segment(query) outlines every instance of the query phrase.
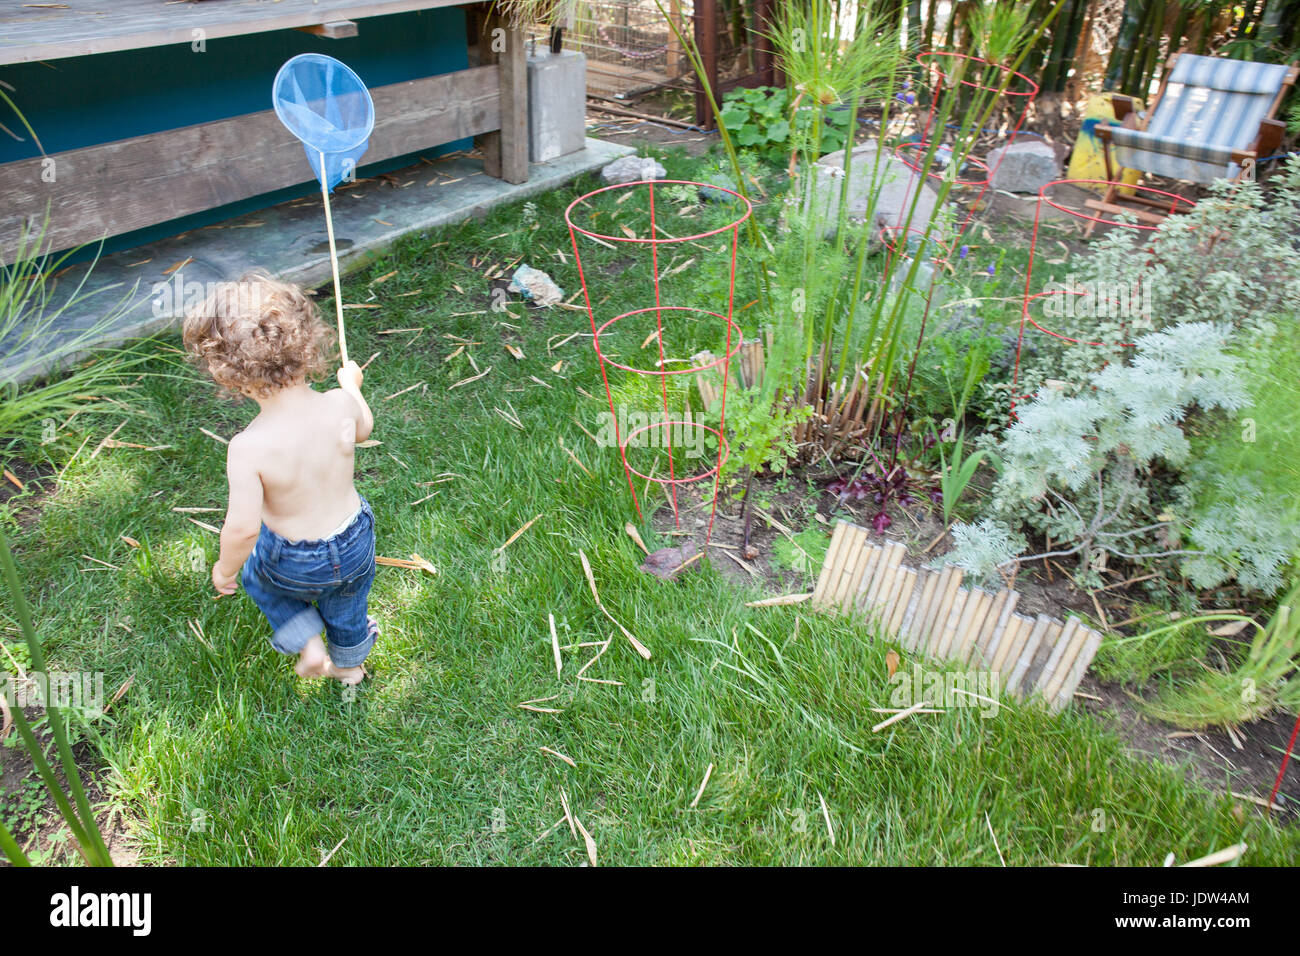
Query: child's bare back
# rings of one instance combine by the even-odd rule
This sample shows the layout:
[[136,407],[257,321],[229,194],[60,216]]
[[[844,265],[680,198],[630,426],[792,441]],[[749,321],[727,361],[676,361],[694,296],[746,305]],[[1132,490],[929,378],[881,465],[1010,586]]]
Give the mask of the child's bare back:
[[282,390],[275,404],[264,403],[261,413],[230,443],[229,456],[244,459],[244,468],[257,471],[263,491],[260,521],[289,541],[324,539],[359,508],[361,500],[353,484],[355,443],[369,433],[358,434],[358,421],[363,415],[355,400],[341,388],[321,394],[303,386]]

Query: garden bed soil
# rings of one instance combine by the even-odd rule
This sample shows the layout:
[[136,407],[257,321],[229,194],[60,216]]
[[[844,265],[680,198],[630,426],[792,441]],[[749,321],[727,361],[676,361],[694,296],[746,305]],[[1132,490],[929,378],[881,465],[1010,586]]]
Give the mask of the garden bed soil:
[[[0,794],[19,794],[29,780],[38,783],[42,804],[33,814],[35,825],[11,831],[15,840],[29,855],[38,851],[44,864],[81,864],[83,860],[67,833],[66,825],[54,801],[40,780],[33,763],[16,730],[11,728],[6,739],[0,742]],[[73,754],[87,798],[115,866],[138,866],[139,852],[130,831],[129,822],[118,809],[109,806],[109,797],[99,778],[106,769],[90,745],[84,742],[74,745]],[[48,726],[34,730],[38,740],[46,747],[46,756],[66,794],[66,782]],[[39,707],[26,707],[23,712],[29,722],[33,724],[43,715]],[[8,861],[0,855],[0,866],[9,866]]]

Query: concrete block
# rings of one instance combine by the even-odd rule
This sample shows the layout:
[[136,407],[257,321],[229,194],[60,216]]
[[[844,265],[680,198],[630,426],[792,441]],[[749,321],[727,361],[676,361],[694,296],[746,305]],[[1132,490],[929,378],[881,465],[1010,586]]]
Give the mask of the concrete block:
[[529,130],[530,162],[545,162],[584,149],[585,133],[586,66],[584,54],[568,49],[555,56],[547,50],[539,50],[527,57],[527,76],[529,103]]

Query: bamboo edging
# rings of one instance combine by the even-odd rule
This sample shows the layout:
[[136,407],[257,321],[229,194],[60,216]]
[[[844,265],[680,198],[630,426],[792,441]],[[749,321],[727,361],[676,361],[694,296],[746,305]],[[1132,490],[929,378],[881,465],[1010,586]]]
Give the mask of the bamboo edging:
[[885,638],[897,640],[909,651],[1000,674],[1003,692],[1024,699],[1037,698],[1054,713],[1066,708],[1104,636],[1072,614],[1064,623],[1042,614],[1032,617],[1016,612],[1021,594],[1006,587],[993,594],[981,588],[963,587],[963,571],[950,564],[938,571],[904,565],[905,546],[897,542],[874,546],[866,529],[841,521],[835,527],[824,564],[810,600],[814,607],[868,617]]

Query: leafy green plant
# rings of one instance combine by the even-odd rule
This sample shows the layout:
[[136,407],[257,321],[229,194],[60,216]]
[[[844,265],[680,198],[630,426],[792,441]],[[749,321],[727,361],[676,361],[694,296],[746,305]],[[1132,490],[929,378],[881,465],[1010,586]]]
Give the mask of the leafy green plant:
[[22,225],[11,264],[0,267],[0,378],[0,447],[8,447],[19,441],[48,440],[49,422],[68,417],[75,411],[93,407],[127,388],[126,371],[143,360],[138,354],[123,350],[106,350],[98,345],[127,310],[134,288],[119,299],[104,302],[99,319],[70,333],[64,328],[63,315],[92,299],[101,299],[111,288],[87,291],[86,286],[94,264],[87,266],[71,289],[56,294],[56,275],[78,248],[55,256],[45,247],[44,238],[49,219],[37,225]]
[[959,432],[952,444],[951,457],[945,454],[943,444],[938,445],[941,462],[939,478],[942,495],[942,507],[945,525],[951,524],[956,512],[957,504],[963,495],[980,463],[989,453],[983,448],[967,455],[964,448],[965,434],[964,430]]
[[[785,88],[758,87],[737,89],[724,94],[724,105],[720,119],[734,136],[737,144],[743,149],[756,152],[768,163],[782,165],[788,161],[796,143],[811,135],[815,108],[812,104],[792,106],[790,95]],[[852,118],[844,108],[821,107],[821,136],[816,148],[823,154],[842,148],[847,140]]]
[[[1029,558],[1077,556],[1081,565],[1076,581],[1096,587],[1108,555],[1136,562],[1189,554],[1167,538],[1171,517],[1163,513],[1148,475],[1157,464],[1178,469],[1186,464],[1191,448],[1182,424],[1191,411],[1238,410],[1247,400],[1240,378],[1241,359],[1227,351],[1233,332],[1228,324],[1184,323],[1139,338],[1130,364],[1113,364],[1090,376],[1091,388],[1071,398],[1048,386],[1018,409],[1019,419],[1003,433],[995,449],[1002,469],[993,489],[991,512],[1001,520],[1026,524],[1044,533],[1052,542],[1052,550]],[[953,558],[959,564],[967,559],[960,554]]]
[[[1208,622],[1190,618],[1182,618],[1168,627],[1149,628],[1138,634],[1129,636],[1107,635],[1100,644],[1090,670],[1102,680],[1142,687],[1154,677],[1163,674],[1182,678],[1200,669],[1200,661],[1204,659],[1213,642],[1213,638],[1206,626]],[[1136,608],[1133,614],[1147,620],[1168,619],[1168,612],[1162,608],[1148,605]]]
[[777,563],[811,578],[819,573],[829,546],[829,536],[817,526],[811,526],[789,537],[783,536],[776,540],[773,547],[774,557]]
[[783,473],[796,455],[793,434],[795,425],[809,416],[810,410],[803,406],[785,407],[773,403],[771,392],[759,385],[745,389],[731,389],[727,397],[726,422],[729,433],[730,454],[723,466],[723,477],[739,473],[754,474],[766,472]]
[[1300,382],[1293,368],[1300,348],[1300,330],[1293,315],[1282,316],[1274,335],[1258,335],[1242,350],[1242,377],[1251,399],[1232,419],[1213,428],[1203,427],[1193,441],[1193,463],[1186,473],[1180,524],[1188,544],[1202,553],[1184,560],[1180,569],[1196,587],[1212,587],[1234,578],[1242,586],[1272,594],[1281,588],[1286,569],[1300,549],[1300,426],[1294,414],[1300,405]]

